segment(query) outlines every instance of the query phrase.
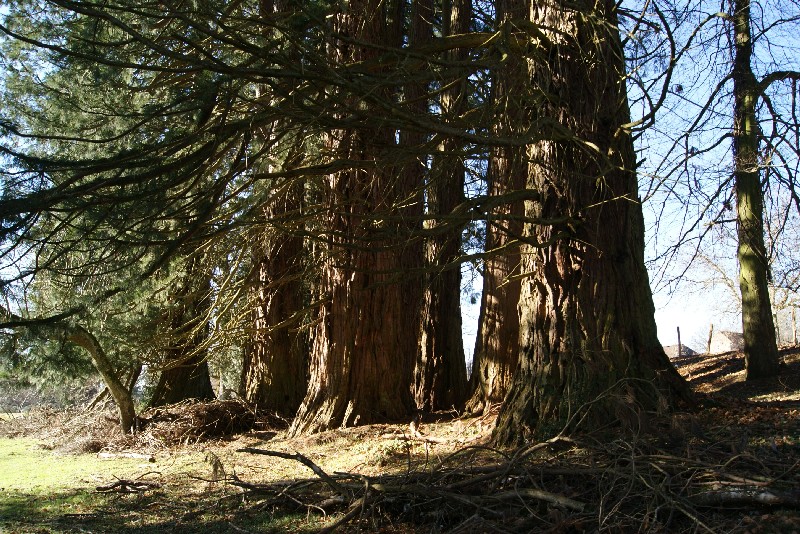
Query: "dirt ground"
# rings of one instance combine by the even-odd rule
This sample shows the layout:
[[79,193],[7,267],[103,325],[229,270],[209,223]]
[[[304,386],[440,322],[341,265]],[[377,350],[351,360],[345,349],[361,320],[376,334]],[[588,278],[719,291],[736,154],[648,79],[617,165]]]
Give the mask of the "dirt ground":
[[[295,438],[286,437],[285,422],[248,411],[241,403],[186,404],[145,414],[151,423],[135,437],[119,436],[110,413],[40,413],[0,422],[0,436],[32,436],[55,454],[138,455],[150,459],[148,485],[120,485],[105,491],[115,498],[104,502],[104,516],[71,515],[55,510],[56,519],[46,517],[37,524],[15,523],[9,532],[76,532],[82,530],[132,532],[284,532],[288,531],[403,532],[749,532],[800,533],[800,347],[783,350],[784,370],[779,378],[745,383],[742,354],[699,355],[672,360],[700,396],[699,409],[649,419],[632,433],[616,431],[558,439],[513,450],[498,450],[489,445],[496,412],[470,418],[454,412],[430,415],[416,429],[405,423],[355,427]],[[183,457],[180,476],[160,466]],[[115,522],[102,522],[107,513],[116,514]],[[79,491],[99,492],[93,485]]]

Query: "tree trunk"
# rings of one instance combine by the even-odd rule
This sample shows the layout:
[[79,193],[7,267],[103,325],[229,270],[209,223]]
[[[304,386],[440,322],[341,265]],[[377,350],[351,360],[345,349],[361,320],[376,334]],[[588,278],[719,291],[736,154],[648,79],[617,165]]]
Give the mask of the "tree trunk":
[[[519,245],[515,243],[522,234],[523,201],[516,200],[495,209],[487,220],[485,251],[489,255],[484,263],[483,286],[478,327],[469,387],[471,397],[466,408],[473,413],[481,413],[491,405],[502,402],[510,386],[518,362],[519,344],[519,320],[517,308],[520,293],[519,268],[520,262]],[[501,118],[493,130],[502,136],[512,136],[524,131],[529,121],[517,98],[527,90],[528,80],[526,64],[523,58],[512,55],[494,69],[493,105]],[[495,196],[522,190],[525,186],[527,167],[525,149],[521,147],[494,147],[491,154],[487,176],[489,194]],[[526,20],[529,9],[527,0],[503,0],[496,3],[496,15],[499,25],[513,31],[516,23]]]
[[149,404],[151,406],[158,406],[180,402],[191,399],[198,400],[210,400],[214,399],[207,359],[208,314],[210,303],[210,277],[203,272],[203,266],[199,257],[193,257],[188,260],[185,276],[171,298],[173,305],[169,311],[166,323],[170,327],[164,335],[168,345],[163,349],[165,354],[163,368]]
[[153,407],[177,403],[187,400],[211,400],[215,398],[210,379],[210,375],[205,354],[189,357],[179,356],[175,359],[181,363],[175,363],[170,367],[161,371],[160,376],[149,405]]
[[777,375],[779,371],[779,356],[768,287],[769,268],[764,240],[763,215],[763,196],[760,179],[758,146],[761,135],[756,112],[758,96],[758,82],[752,70],[752,40],[750,24],[750,0],[735,0],[733,17],[735,42],[735,52],[733,76],[735,101],[733,142],[734,156],[734,172],[737,201],[738,245],[744,348],[747,380]]
[[[296,230],[281,229],[280,233],[269,232],[260,238],[264,241],[255,247],[257,282],[253,291],[254,303],[254,330],[245,349],[242,380],[243,398],[259,409],[277,413],[287,417],[295,416],[306,392],[306,342],[298,328],[300,312],[303,308],[301,273],[301,260],[303,241]],[[290,213],[299,208],[302,184],[292,185],[285,199],[275,201],[273,206],[265,208],[267,220]]]
[[[326,185],[326,219],[322,222],[326,236],[320,286],[324,303],[320,308],[311,346],[309,389],[290,430],[291,434],[319,431],[337,427],[407,418],[415,411],[411,388],[419,322],[419,284],[404,277],[401,271],[410,269],[412,259],[404,248],[410,232],[417,222],[398,206],[409,198],[409,190],[420,185],[404,183],[409,174],[401,172],[383,156],[396,145],[395,130],[367,120],[362,127],[330,131],[326,150],[335,160],[359,162],[351,168],[329,176]],[[350,1],[348,8],[333,17],[333,33],[330,57],[333,65],[364,61],[380,53],[373,45],[399,46],[402,17],[398,16],[402,2],[385,2],[378,0]],[[363,87],[363,98],[348,94],[342,96],[343,114],[356,113],[368,116],[378,113],[369,103],[372,98],[391,98],[385,88]]]
[[[292,222],[301,211],[304,189],[302,182],[296,181],[292,183],[270,183],[271,190],[278,192],[263,209],[265,227],[262,234],[254,238],[253,254],[256,280],[252,293],[253,306],[253,333],[245,347],[242,375],[242,397],[257,408],[293,418],[305,395],[307,384],[307,340],[298,327],[304,305],[303,300],[302,267],[303,251],[302,224]],[[303,140],[286,139],[275,146],[288,148],[275,154],[285,168],[303,160]],[[261,0],[260,9],[264,17],[295,12],[297,6],[285,0]],[[271,28],[264,31],[267,39],[274,33]],[[273,132],[262,133],[268,139]]]
[[81,326],[60,326],[65,332],[68,340],[85,349],[89,354],[96,368],[101,375],[108,389],[116,404],[120,418],[120,425],[123,433],[129,433],[137,429],[138,422],[130,390],[121,381],[114,370],[105,352],[95,336]]
[[0,317],[9,320],[4,328],[26,328],[30,330],[36,335],[44,339],[65,340],[75,344],[88,352],[94,366],[102,378],[117,406],[120,419],[120,426],[123,433],[130,433],[138,428],[138,420],[130,390],[122,383],[102,346],[94,335],[83,327],[69,324],[65,321],[53,320],[42,321],[26,319],[13,313],[0,303]]
[[[461,294],[461,274],[460,265],[462,225],[447,221],[446,215],[464,201],[465,168],[463,158],[457,154],[464,149],[457,140],[448,139],[440,144],[440,152],[433,157],[430,183],[426,191],[428,212],[434,219],[429,219],[427,227],[437,229],[427,241],[425,250],[427,269],[423,306],[421,314],[420,347],[415,373],[415,398],[418,409],[430,411],[461,407],[465,399],[467,382],[463,342],[460,298]],[[467,72],[462,79],[448,81],[451,87],[442,94],[441,107],[443,116],[450,119],[460,116],[466,109]],[[443,35],[468,33],[471,19],[471,6],[468,0],[455,0],[447,6],[450,12],[445,11]],[[414,2],[418,9],[414,14],[413,23],[422,26],[424,38],[417,38],[415,45],[423,45],[432,38],[432,1]],[[451,52],[450,60],[459,61],[466,59],[467,50]],[[427,99],[421,101],[421,113],[426,113],[428,103]]]
[[527,188],[539,192],[539,200],[526,201],[525,243],[522,253],[522,272],[531,274],[523,281],[520,302],[520,362],[509,393],[499,415],[494,437],[499,444],[516,445],[530,438],[541,438],[576,429],[598,429],[616,421],[630,428],[640,428],[645,412],[665,410],[681,399],[691,400],[691,391],[669,361],[657,339],[652,296],[644,263],[644,226],[641,206],[637,198],[634,151],[630,133],[620,126],[629,122],[621,48],[613,2],[546,0],[533,7],[532,22],[551,28],[548,64],[530,62],[531,89],[545,94],[533,112],[537,119],[550,119],[571,130],[572,138],[565,138],[562,130],[554,128],[552,141],[541,141],[530,146]]
[[[132,396],[136,383],[141,375],[143,369],[143,365],[141,361],[136,361],[132,366],[127,377],[122,382],[129,393]],[[110,396],[110,391],[108,386],[104,386],[100,392],[87,404],[86,408],[87,412],[93,410],[99,406],[104,406],[107,402]]]

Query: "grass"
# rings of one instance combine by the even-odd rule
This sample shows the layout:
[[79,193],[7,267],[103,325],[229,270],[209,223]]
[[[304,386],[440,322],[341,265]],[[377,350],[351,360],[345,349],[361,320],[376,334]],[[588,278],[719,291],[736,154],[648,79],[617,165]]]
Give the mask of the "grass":
[[36,493],[43,493],[63,487],[88,488],[108,482],[109,476],[115,476],[121,478],[134,478],[149,466],[142,464],[142,460],[126,459],[99,460],[95,454],[69,455],[61,455],[45,449],[35,440],[27,438],[0,438],[0,487],[4,491],[12,491]]
[[[95,454],[60,454],[43,448],[38,441],[28,438],[0,438],[0,532],[11,534],[34,534],[72,532],[129,532],[147,534],[167,531],[209,534],[234,532],[238,529],[262,532],[301,532],[320,528],[326,522],[296,512],[255,508],[236,488],[203,480],[209,474],[202,450],[156,455],[156,462],[125,458],[101,459]],[[139,493],[97,492],[97,486],[107,485],[122,479],[158,482],[160,487]]]

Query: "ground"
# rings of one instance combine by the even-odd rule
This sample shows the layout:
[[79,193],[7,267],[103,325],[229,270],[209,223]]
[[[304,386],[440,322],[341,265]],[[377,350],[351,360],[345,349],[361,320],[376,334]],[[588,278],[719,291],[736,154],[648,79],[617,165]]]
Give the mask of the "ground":
[[701,407],[670,415],[638,414],[622,428],[610,427],[607,432],[573,436],[514,450],[496,450],[488,445],[495,413],[472,419],[456,413],[436,413],[417,424],[372,425],[288,439],[282,421],[252,413],[240,403],[187,404],[145,414],[150,421],[134,438],[118,435],[110,413],[59,413],[42,411],[11,418],[8,414],[0,425],[0,532],[40,533],[61,532],[322,532],[326,531],[433,532],[751,532],[800,533],[800,350],[784,351],[785,367],[780,378],[750,383],[744,381],[741,354],[698,355],[672,360],[700,395]]

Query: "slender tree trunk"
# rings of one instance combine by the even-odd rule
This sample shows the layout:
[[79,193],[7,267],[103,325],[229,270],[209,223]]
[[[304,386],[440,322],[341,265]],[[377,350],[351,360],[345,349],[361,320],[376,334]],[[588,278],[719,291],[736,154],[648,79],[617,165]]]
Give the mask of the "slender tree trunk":
[[78,325],[72,325],[64,321],[47,322],[41,323],[35,320],[29,320],[15,314],[0,304],[0,317],[16,324],[7,324],[6,328],[26,328],[43,339],[47,339],[71,342],[87,351],[94,366],[102,378],[117,406],[120,419],[120,426],[123,433],[130,433],[138,428],[138,420],[130,390],[122,382],[102,346],[94,335],[83,327]]
[[[367,122],[363,127],[331,131],[326,149],[336,160],[359,161],[358,166],[329,176],[326,185],[327,216],[323,223],[327,237],[320,283],[324,303],[320,309],[311,347],[309,389],[290,430],[292,434],[319,431],[337,427],[408,418],[415,410],[411,389],[414,361],[417,350],[418,306],[409,306],[410,301],[419,303],[421,295],[413,296],[417,283],[407,281],[399,270],[411,268],[404,246],[410,230],[404,221],[402,210],[392,212],[396,217],[386,218],[389,212],[408,199],[409,184],[403,183],[408,174],[399,171],[383,157],[396,143],[394,130]],[[333,65],[366,60],[379,54],[374,45],[399,46],[402,17],[398,16],[402,2],[362,0],[350,2],[347,9],[333,16],[333,41],[330,54]],[[368,115],[376,113],[369,103],[369,97],[390,98],[385,89],[364,87],[364,99],[348,95],[341,97],[351,112]]]
[[531,12],[532,22],[550,27],[550,55],[547,64],[531,61],[531,89],[547,94],[533,111],[539,119],[551,119],[570,129],[575,138],[539,142],[530,146],[527,188],[539,192],[539,200],[527,201],[522,271],[530,275],[523,281],[520,302],[520,363],[498,419],[494,437],[499,444],[517,444],[533,437],[548,437],[565,430],[602,428],[615,421],[636,429],[642,424],[645,412],[667,409],[680,399],[691,400],[691,390],[670,363],[657,338],[652,297],[644,262],[644,226],[641,206],[638,200],[632,137],[621,126],[629,121],[622,56],[614,2],[548,0],[536,3]]
[[[428,272],[421,318],[420,339],[420,350],[415,372],[415,395],[417,407],[422,410],[436,410],[461,407],[465,399],[467,381],[463,342],[460,298],[461,294],[461,277],[460,262],[462,225],[447,221],[446,215],[464,201],[465,166],[460,152],[464,149],[457,140],[449,139],[440,144],[440,154],[434,155],[430,183],[427,189],[427,204],[430,215],[442,217],[429,220],[429,228],[441,228],[427,240],[425,253]],[[443,35],[468,33],[471,19],[471,1],[455,0],[445,4]],[[450,89],[442,93],[441,104],[443,116],[450,119],[460,116],[466,109],[467,72],[462,79],[450,81]],[[418,45],[423,45],[432,38],[433,5],[430,0],[415,3],[414,24],[422,27],[414,34]],[[467,52],[460,50],[451,54],[450,60],[464,61]],[[421,102],[423,114],[428,104],[427,99]]]
[[[136,383],[141,375],[143,369],[143,365],[141,361],[136,361],[131,367],[128,375],[125,379],[121,381],[131,396],[132,396]],[[108,386],[104,386],[100,392],[86,405],[86,410],[90,411],[101,405],[105,405],[110,395],[110,390]]]
[[[471,397],[466,408],[473,413],[480,413],[491,405],[502,402],[511,384],[519,353],[519,321],[517,308],[520,292],[519,269],[520,261],[519,246],[515,243],[522,234],[522,220],[524,205],[522,201],[514,201],[494,209],[487,223],[485,250],[490,255],[485,262],[480,314],[469,387]],[[493,100],[500,118],[494,128],[498,135],[511,136],[524,130],[529,122],[518,99],[527,90],[528,80],[526,63],[520,56],[510,56],[494,70]],[[520,147],[494,147],[491,154],[488,171],[488,193],[495,196],[521,190],[525,187],[527,168],[525,149]],[[516,24],[527,19],[529,9],[527,0],[501,0],[496,3],[496,15],[500,26],[516,32]]]
[[750,0],[735,0],[733,17],[735,44],[735,52],[733,76],[735,105],[733,146],[734,150],[734,172],[737,201],[738,244],[738,258],[740,270],[740,283],[746,376],[747,380],[777,375],[779,371],[779,356],[768,287],[769,268],[764,240],[763,215],[763,193],[761,189],[758,152],[760,133],[756,111],[758,96],[758,82],[752,70],[752,40],[750,24]]
[[207,359],[207,351],[204,347],[208,334],[208,318],[210,291],[209,276],[203,272],[203,267],[199,257],[189,258],[184,278],[174,292],[167,322],[169,329],[165,334],[168,345],[165,349],[164,366],[150,401],[149,406],[158,406],[180,402],[191,399],[198,400],[209,400],[214,399]]
[[85,349],[89,354],[96,368],[101,375],[107,387],[117,406],[120,419],[120,425],[123,433],[129,433],[137,429],[137,418],[130,390],[121,381],[114,370],[104,350],[95,336],[81,326],[63,326],[68,340]]

